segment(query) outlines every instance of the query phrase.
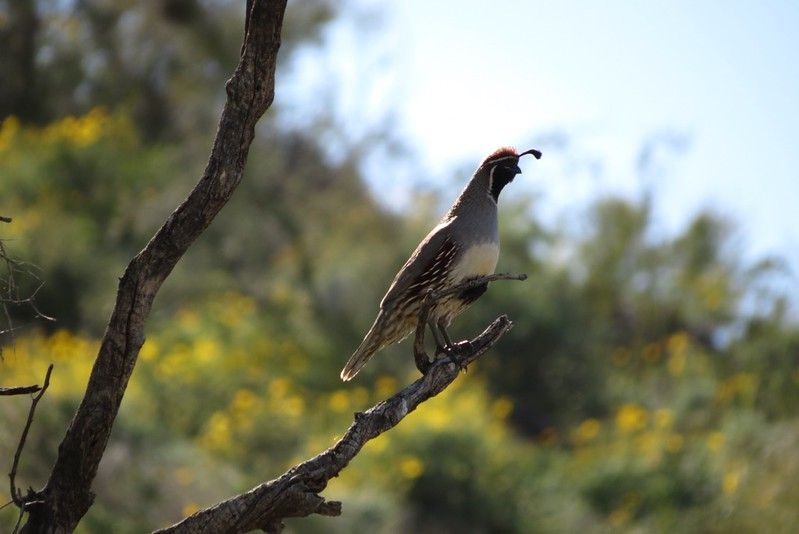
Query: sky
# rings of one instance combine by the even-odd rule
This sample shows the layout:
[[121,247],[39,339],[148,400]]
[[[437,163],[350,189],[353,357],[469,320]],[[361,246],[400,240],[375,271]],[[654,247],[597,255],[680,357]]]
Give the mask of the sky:
[[307,58],[295,83],[295,93],[335,84],[329,101],[351,138],[366,138],[370,125],[388,124],[411,150],[413,165],[374,165],[366,171],[372,188],[388,203],[402,206],[403,193],[423,181],[448,180],[454,169],[466,174],[497,146],[541,147],[545,158],[523,162],[524,178],[513,183],[537,193],[545,215],[567,218],[596,196],[619,194],[635,197],[644,189],[654,191],[656,221],[666,233],[677,231],[700,209],[711,209],[736,221],[744,253],[752,258],[777,253],[799,269],[799,133],[799,1],[636,2],[622,1],[407,1],[388,3],[361,1],[363,9],[333,26],[327,36],[327,60]]

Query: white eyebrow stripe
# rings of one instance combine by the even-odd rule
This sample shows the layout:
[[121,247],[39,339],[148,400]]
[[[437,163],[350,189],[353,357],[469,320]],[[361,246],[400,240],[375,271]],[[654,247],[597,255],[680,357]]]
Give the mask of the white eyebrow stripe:
[[486,161],[486,164],[495,164],[505,160],[514,159],[518,159],[518,156],[510,155],[506,156],[494,159],[490,159]]

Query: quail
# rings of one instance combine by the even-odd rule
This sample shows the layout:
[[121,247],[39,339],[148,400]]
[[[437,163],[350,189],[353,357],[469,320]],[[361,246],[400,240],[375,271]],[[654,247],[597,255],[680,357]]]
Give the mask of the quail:
[[[406,337],[416,328],[423,300],[430,291],[439,292],[472,278],[493,274],[498,260],[499,248],[497,201],[502,189],[521,172],[518,163],[520,156],[531,154],[539,160],[542,152],[533,149],[518,153],[514,148],[504,147],[495,151],[483,161],[444,217],[423,240],[397,274],[381,302],[378,314],[372,326],[339,375],[343,381],[350,381],[377,351]],[[486,283],[436,301],[429,313],[428,323],[439,350],[446,352],[452,345],[447,330],[453,318],[463,311],[487,290]]]

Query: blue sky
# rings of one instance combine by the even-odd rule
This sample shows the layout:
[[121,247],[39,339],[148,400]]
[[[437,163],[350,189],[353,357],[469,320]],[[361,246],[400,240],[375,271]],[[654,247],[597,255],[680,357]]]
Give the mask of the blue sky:
[[[657,222],[666,231],[678,230],[698,209],[711,208],[736,220],[749,256],[777,253],[799,266],[799,130],[799,2],[686,2],[571,1],[555,2],[493,1],[406,1],[389,4],[362,2],[382,15],[373,20],[357,12],[334,27],[328,35],[327,61],[318,58],[300,62],[305,89],[334,85],[329,102],[350,134],[356,138],[372,125],[388,120],[403,142],[413,149],[415,164],[407,168],[370,167],[370,183],[390,203],[401,197],[402,190],[419,184],[413,173],[425,180],[444,180],[452,170],[472,166],[498,145],[509,144],[524,148],[538,144],[546,153],[541,163],[527,162],[522,186],[540,194],[542,210],[566,218],[593,197],[613,193],[636,195],[645,187],[655,190]],[[645,173],[637,163],[646,141],[655,139],[652,162]]]

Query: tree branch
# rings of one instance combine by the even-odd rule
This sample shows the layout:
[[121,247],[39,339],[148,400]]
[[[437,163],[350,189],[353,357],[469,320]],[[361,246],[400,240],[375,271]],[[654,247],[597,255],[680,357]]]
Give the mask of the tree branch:
[[22,386],[4,387],[0,387],[0,396],[9,396],[27,394],[31,393],[35,393],[41,389],[41,387],[37,385],[33,385],[29,386]]
[[[260,529],[270,532],[278,532],[283,528],[282,520],[289,517],[303,517],[313,514],[336,516],[341,514],[341,502],[327,501],[320,495],[330,479],[337,476],[360,451],[367,442],[392,428],[423,402],[439,394],[455,380],[459,372],[498,342],[500,338],[512,328],[512,322],[503,314],[474,339],[457,343],[450,358],[443,358],[431,363],[427,362],[427,372],[420,378],[390,398],[379,403],[365,412],[355,414],[355,420],[341,439],[332,447],[315,457],[293,467],[278,478],[260,485],[244,493],[197,512],[173,526],[159,530],[154,534],[208,534],[217,532],[240,533]],[[420,312],[418,327],[423,333],[430,306],[444,297],[487,282],[503,279],[525,280],[527,275],[498,274],[467,281],[444,292],[428,294]]]
[[119,283],[116,302],[91,373],[85,395],[59,447],[58,456],[45,488],[39,494],[41,504],[32,508],[25,530],[29,532],[71,532],[93,503],[94,496],[90,488],[108,441],[117,413],[144,339],[144,324],[160,286],[189,247],[211,222],[241,181],[256,123],[273,101],[275,68],[286,0],[254,0],[246,5],[251,6],[240,61],[233,75],[226,85],[227,97],[210,157],[202,177],[186,199],[167,220],[142,251],[129,263]]
[[50,378],[53,368],[53,364],[49,364],[43,385],[40,389],[36,386],[29,386],[39,390],[38,394],[33,397],[26,422],[16,450],[14,456],[12,468],[9,474],[10,484],[10,489],[12,501],[21,509],[21,513],[24,512],[25,501],[22,496],[21,492],[17,489],[15,480],[19,462],[35,413],[37,405],[49,386]]

